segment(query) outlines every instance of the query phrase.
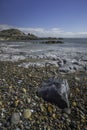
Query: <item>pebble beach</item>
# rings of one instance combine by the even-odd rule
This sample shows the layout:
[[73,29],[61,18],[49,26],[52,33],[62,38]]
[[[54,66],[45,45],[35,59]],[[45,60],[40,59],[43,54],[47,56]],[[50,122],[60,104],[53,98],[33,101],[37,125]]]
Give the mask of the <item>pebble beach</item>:
[[[12,43],[6,42],[7,43],[1,42],[0,45],[0,130],[87,130],[87,58],[86,43],[84,47],[84,48],[79,47],[79,46],[71,48],[72,45],[67,47],[68,44],[62,45],[49,45],[51,46],[39,44],[26,43],[26,48],[24,42],[17,43],[17,42]],[[71,113],[69,114],[66,113],[60,109],[55,105],[43,100],[42,98],[37,96],[37,91],[40,86],[42,82],[53,77],[64,79],[66,79],[69,85],[70,90],[69,99]]]
[[[32,67],[26,68],[22,67],[18,67],[18,65],[20,61],[18,62],[1,61],[0,64],[0,130],[87,130],[87,105],[86,107],[87,99],[87,73],[83,72],[77,72],[69,74],[62,74],[58,73],[58,68],[53,66],[37,67]],[[67,114],[63,112],[58,107],[43,100],[42,98],[38,97],[36,92],[42,81],[47,79],[52,76],[61,77],[67,79],[70,88],[69,103],[70,101],[71,114]]]

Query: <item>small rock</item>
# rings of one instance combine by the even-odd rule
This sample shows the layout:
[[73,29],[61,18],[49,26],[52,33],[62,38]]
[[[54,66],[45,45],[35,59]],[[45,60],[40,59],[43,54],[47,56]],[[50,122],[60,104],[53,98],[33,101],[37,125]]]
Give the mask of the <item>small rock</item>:
[[1,128],[2,124],[0,121],[0,126]]
[[48,107],[48,112],[51,113],[52,113],[53,110],[51,106]]
[[0,101],[0,106],[2,106],[2,101]]
[[77,129],[77,125],[75,121],[73,121],[70,123],[70,127],[73,129]]
[[40,104],[41,111],[44,112],[45,110],[45,106],[44,108],[43,104]]
[[27,98],[27,103],[30,103],[31,101],[31,99],[29,98]]
[[16,128],[15,130],[20,130],[20,128]]
[[81,91],[77,88],[76,87],[76,92],[79,93]]
[[55,119],[56,119],[56,115],[55,113],[51,116]]
[[79,77],[75,77],[75,80],[80,81],[80,78]]
[[18,124],[20,121],[20,114],[18,113],[13,113],[12,116],[11,120],[12,124]]
[[85,116],[81,115],[81,117],[84,121],[85,120]]
[[26,95],[26,89],[24,88],[22,90]]
[[75,108],[77,105],[77,103],[76,102],[72,102],[72,104]]
[[31,113],[30,109],[25,109],[23,114],[24,116],[24,118],[28,119],[32,119],[31,118],[32,113]]
[[62,115],[66,118],[68,118],[68,115],[65,113]]
[[17,107],[20,101],[18,100],[16,100],[14,104],[16,107]]
[[72,113],[71,112],[71,109],[69,108],[65,108],[63,111],[68,114]]

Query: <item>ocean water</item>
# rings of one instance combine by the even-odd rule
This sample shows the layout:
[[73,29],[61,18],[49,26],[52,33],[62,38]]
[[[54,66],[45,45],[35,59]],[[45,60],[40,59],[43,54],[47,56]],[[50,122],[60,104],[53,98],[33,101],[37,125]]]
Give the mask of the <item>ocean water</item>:
[[31,57],[34,58],[48,58],[50,59],[55,58],[55,59],[59,57],[61,58],[74,59],[76,58],[79,59],[82,57],[84,57],[84,59],[87,59],[87,38],[76,38],[70,39],[72,38],[65,38],[67,39],[63,39],[64,43],[65,44],[49,44],[51,45],[45,44],[41,44],[39,40],[23,42],[5,42],[1,41],[0,44],[0,60],[5,60],[16,61]]

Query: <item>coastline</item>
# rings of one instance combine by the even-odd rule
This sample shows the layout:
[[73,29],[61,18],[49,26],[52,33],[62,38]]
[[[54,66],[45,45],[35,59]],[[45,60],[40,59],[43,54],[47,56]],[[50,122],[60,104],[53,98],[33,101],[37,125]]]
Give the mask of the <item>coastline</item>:
[[[50,46],[46,44],[33,44],[30,42],[17,42],[1,42],[0,47],[0,102],[0,111],[1,115],[0,122],[0,128],[3,129],[12,130],[10,129],[17,130],[31,129],[34,130],[38,129],[57,130],[63,130],[61,129],[68,130],[82,130],[86,130],[87,126],[86,125],[86,112],[87,106],[86,108],[87,82],[87,54],[86,45],[85,43],[83,47],[82,43],[80,48],[78,44],[71,45],[73,44],[67,44],[69,43],[58,45],[60,44],[50,45]],[[53,104],[49,103],[45,101],[41,98],[37,96],[37,90],[40,86],[43,80],[50,78],[51,77],[56,77],[64,79],[67,79],[70,89],[69,101],[70,103],[71,114],[67,114],[63,112],[58,107]]]

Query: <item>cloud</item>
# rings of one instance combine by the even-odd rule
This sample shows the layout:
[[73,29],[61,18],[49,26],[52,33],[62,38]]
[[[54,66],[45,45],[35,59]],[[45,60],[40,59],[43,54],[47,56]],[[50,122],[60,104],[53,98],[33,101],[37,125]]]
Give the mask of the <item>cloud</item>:
[[27,34],[28,33],[32,33],[38,36],[41,36],[45,34],[45,30],[42,28],[17,28]]
[[1,24],[0,27],[0,32],[2,30],[14,28],[13,26],[7,25],[5,24]]
[[59,28],[52,28],[48,29],[42,28],[32,28],[28,27],[30,28],[19,27],[15,27],[7,25],[0,25],[0,30],[14,28],[18,29],[22,31],[27,34],[30,33],[32,33],[39,37],[79,37],[77,38],[82,37],[87,37],[87,32],[68,32],[63,30]]
[[87,37],[87,32],[67,32],[59,28],[53,28],[49,29],[41,28],[17,28],[19,29],[27,34],[28,33],[32,33],[40,37]]

